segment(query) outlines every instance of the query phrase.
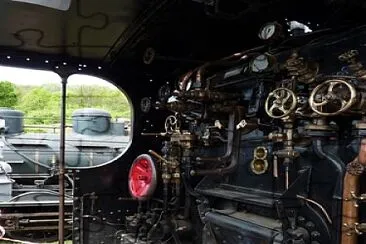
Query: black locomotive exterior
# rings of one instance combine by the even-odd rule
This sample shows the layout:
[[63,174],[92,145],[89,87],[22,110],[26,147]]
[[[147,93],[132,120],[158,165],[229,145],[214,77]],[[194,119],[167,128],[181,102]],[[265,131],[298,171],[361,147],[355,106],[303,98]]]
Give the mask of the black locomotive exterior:
[[[2,162],[0,192],[1,196],[0,207],[1,211],[0,222],[8,235],[23,240],[57,240],[58,197],[59,193],[58,178],[58,161],[60,146],[60,136],[52,130],[48,133],[24,133],[24,114],[20,111],[7,108],[0,108],[0,117],[3,122],[1,137],[1,158]],[[73,192],[73,170],[77,169],[98,167],[120,156],[130,142],[124,122],[112,122],[110,113],[100,109],[86,108],[73,111],[73,123],[66,136],[65,151],[66,168],[69,172],[66,176],[66,188],[65,195],[67,231],[70,235]]]

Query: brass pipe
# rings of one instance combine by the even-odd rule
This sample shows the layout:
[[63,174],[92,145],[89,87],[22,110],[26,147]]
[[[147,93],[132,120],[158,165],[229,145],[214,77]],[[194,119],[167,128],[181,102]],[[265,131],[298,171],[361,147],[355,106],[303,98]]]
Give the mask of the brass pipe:
[[65,136],[66,114],[66,93],[67,81],[67,77],[62,77],[62,83],[61,104],[61,113],[60,136],[60,152],[59,159],[60,157],[59,164],[59,176],[58,174],[59,182],[59,211],[58,234],[58,240],[59,244],[64,244],[65,222],[65,185],[64,181],[65,177]]
[[360,182],[360,177],[363,172],[366,165],[366,139],[362,139],[358,155],[354,160],[347,165],[347,169],[344,178],[343,196],[342,219],[342,229],[341,244],[357,244],[358,235],[357,234],[357,224],[359,220],[359,217],[357,201],[354,196],[359,194]]

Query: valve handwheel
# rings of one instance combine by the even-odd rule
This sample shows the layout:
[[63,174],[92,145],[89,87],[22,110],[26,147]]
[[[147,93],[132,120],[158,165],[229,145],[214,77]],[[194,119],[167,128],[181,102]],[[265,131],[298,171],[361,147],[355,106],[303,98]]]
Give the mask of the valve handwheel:
[[178,130],[179,128],[179,122],[175,115],[171,115],[166,118],[164,128],[165,126],[165,132],[168,133],[172,133]]
[[293,112],[297,105],[297,99],[294,93],[294,92],[289,89],[285,88],[278,88],[271,92],[270,92],[266,100],[265,105],[265,110],[268,115],[273,118],[278,119],[283,118],[290,115]]
[[318,114],[324,116],[332,116],[337,115],[349,109],[353,106],[356,101],[356,95],[357,95],[355,87],[348,82],[343,80],[327,80],[314,88],[310,96],[309,100],[309,104],[312,110]]

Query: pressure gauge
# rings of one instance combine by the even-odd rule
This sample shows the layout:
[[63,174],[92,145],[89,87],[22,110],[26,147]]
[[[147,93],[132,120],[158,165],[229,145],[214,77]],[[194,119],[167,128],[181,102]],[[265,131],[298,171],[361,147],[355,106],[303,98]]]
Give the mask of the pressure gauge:
[[266,24],[260,28],[259,34],[259,38],[262,40],[268,41],[269,40],[273,40],[282,35],[282,26],[276,22],[275,22],[266,23]]
[[167,99],[171,94],[171,90],[169,86],[167,85],[165,85],[161,87],[160,88],[158,91],[158,96],[160,101],[163,102],[167,100]]
[[257,56],[252,60],[251,65],[251,71],[255,73],[260,73],[266,70],[270,67],[270,61],[268,56],[264,54],[260,54],[262,55]]
[[140,108],[142,112],[147,113],[150,111],[151,107],[151,102],[150,98],[146,97],[144,97],[143,99],[142,97],[140,104]]

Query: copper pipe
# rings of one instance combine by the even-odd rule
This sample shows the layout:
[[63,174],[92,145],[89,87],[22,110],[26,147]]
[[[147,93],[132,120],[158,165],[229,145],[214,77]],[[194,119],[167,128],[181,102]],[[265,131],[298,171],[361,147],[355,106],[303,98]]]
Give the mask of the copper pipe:
[[357,224],[359,220],[359,216],[357,203],[357,199],[353,198],[354,194],[358,195],[360,186],[360,177],[363,172],[366,165],[366,139],[362,139],[360,147],[358,156],[351,162],[347,166],[346,173],[344,179],[343,196],[342,219],[342,231],[341,244],[357,244],[358,235],[355,230],[357,230],[356,224]]
[[[267,46],[261,46],[259,47],[258,47],[247,50],[230,55],[218,60],[214,61],[208,62],[186,73],[181,79],[183,83],[187,81],[192,77],[193,73],[197,72],[196,75],[196,80],[201,81],[203,80],[203,74],[205,70],[208,66],[220,64],[220,63],[229,61],[234,60],[242,59],[244,55],[248,54],[252,52],[256,52],[260,51],[266,47]],[[247,56],[245,59],[248,58]]]

